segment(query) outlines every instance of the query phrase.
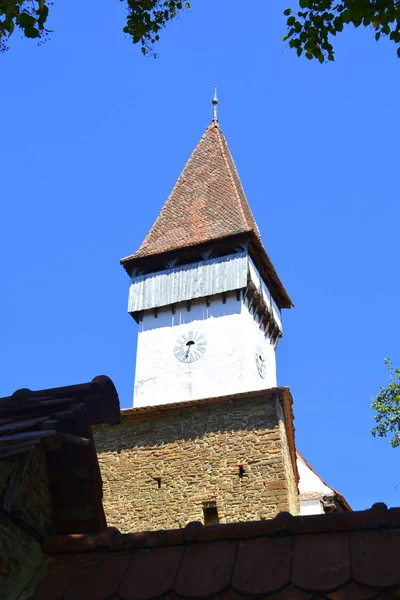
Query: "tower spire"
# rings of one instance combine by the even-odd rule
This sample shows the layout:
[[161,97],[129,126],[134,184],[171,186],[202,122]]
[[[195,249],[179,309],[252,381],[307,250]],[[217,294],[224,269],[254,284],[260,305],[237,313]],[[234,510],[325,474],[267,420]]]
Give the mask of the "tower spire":
[[218,86],[214,85],[214,95],[212,99],[213,111],[213,121],[218,121],[217,114],[218,97],[217,96],[217,87]]

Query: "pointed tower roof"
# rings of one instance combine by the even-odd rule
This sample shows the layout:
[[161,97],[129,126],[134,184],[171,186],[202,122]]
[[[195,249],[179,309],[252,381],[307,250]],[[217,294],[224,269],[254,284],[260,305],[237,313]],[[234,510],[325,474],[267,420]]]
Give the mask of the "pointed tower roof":
[[254,240],[279,291],[278,295],[282,299],[278,304],[282,307],[291,307],[292,303],[277,275],[262,245],[260,234],[240,181],[231,153],[217,121],[213,120],[206,130],[197,146],[191,155],[156,220],[137,252],[120,261],[129,274],[137,260],[235,236],[246,235]]

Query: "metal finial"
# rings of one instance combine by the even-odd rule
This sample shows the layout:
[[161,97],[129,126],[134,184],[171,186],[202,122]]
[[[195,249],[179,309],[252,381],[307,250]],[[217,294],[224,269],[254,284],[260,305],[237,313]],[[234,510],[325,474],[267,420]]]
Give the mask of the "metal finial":
[[217,115],[217,108],[218,102],[217,91],[217,87],[215,84],[214,89],[214,95],[212,99],[213,111],[213,121],[217,121],[218,120]]

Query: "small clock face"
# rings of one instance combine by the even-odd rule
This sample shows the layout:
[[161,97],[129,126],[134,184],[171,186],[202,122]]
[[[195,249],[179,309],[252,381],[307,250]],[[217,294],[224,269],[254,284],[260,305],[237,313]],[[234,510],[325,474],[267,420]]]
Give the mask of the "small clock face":
[[189,331],[189,332],[182,334],[177,340],[174,347],[174,355],[180,362],[191,363],[201,358],[205,353],[207,344],[205,336],[197,331]]
[[266,375],[266,363],[264,354],[260,346],[256,347],[255,355],[255,359],[257,368],[259,375],[262,379],[264,379]]

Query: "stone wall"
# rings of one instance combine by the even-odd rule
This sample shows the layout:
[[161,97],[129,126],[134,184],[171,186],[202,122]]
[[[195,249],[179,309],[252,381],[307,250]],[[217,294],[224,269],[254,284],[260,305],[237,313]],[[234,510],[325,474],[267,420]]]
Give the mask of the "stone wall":
[[[14,501],[14,506],[23,511],[45,534],[50,532],[51,526],[51,501],[48,484],[45,454],[43,448],[37,448],[28,454],[23,454],[1,461],[0,478],[0,499],[9,485],[12,474],[17,471],[19,467],[23,468],[23,477],[17,489]],[[0,511],[0,599],[13,600],[26,585],[43,559],[40,543],[13,523],[7,515]]]
[[204,521],[203,507],[217,508],[219,521],[223,523],[273,518],[279,511],[290,511],[294,514],[298,513],[297,489],[289,456],[280,401],[276,396],[268,398],[259,394],[252,397],[205,405],[196,404],[177,407],[158,413],[154,411],[123,411],[123,423],[116,426],[95,426],[93,430],[103,480],[104,504],[108,524],[116,526],[122,531],[141,531],[183,527],[190,521]]

